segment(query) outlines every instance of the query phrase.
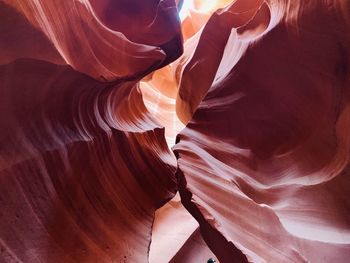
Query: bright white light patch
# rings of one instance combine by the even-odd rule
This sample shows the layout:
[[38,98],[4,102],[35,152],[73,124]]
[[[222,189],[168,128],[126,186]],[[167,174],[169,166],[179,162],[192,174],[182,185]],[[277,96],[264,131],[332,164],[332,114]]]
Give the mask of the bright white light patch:
[[194,8],[193,0],[184,0],[182,7],[179,13],[179,16],[182,22],[189,14],[189,10]]

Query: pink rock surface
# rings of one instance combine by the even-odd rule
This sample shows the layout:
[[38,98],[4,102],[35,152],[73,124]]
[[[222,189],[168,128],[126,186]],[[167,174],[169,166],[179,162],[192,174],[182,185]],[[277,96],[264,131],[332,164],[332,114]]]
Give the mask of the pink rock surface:
[[[178,142],[174,148],[178,158],[179,175],[182,179],[180,190],[185,205],[203,226],[202,233],[212,249],[223,262],[235,262],[225,251],[219,251],[221,246],[204,226],[208,223],[228,241],[242,251],[250,262],[346,262],[350,254],[350,219],[349,202],[346,197],[349,186],[349,146],[350,116],[349,85],[349,25],[344,12],[349,13],[349,5],[343,1],[329,1],[325,3],[317,1],[285,3],[281,1],[273,1],[262,4],[250,22],[232,31],[228,30],[226,39],[211,45],[199,42],[194,55],[187,65],[182,76],[177,110],[188,125],[178,136]],[[223,23],[230,29],[236,26]],[[220,14],[224,18],[227,10]]]
[[98,263],[117,262],[140,263],[200,263],[212,258],[223,263],[263,262],[272,263],[288,262],[337,263],[347,262],[350,257],[349,155],[350,151],[350,59],[350,3],[346,0],[127,0],[0,0],[0,262]]
[[0,233],[1,241],[1,262],[147,262],[153,218],[156,209],[173,197],[177,184],[174,175],[176,163],[165,142],[164,130],[155,123],[144,107],[140,93],[135,87],[135,82],[118,82],[111,84],[98,82],[65,66],[59,66],[31,59],[17,61],[0,67],[1,93],[1,112],[0,133],[1,155],[0,191],[1,221]]
[[[117,78],[146,74],[173,60],[181,54],[181,36],[179,23],[177,17],[176,3],[172,0],[160,1],[134,1],[132,7],[125,1],[93,1],[85,0],[81,1],[71,0],[58,1],[10,0],[1,0],[24,15],[27,20],[35,27],[42,31],[55,47],[65,62],[81,72],[88,74],[93,77],[110,80]],[[110,18],[106,10],[117,11],[117,15]],[[138,32],[135,31],[130,20],[138,24]],[[157,6],[157,12],[148,13],[155,8]],[[121,11],[124,15],[122,17],[118,16]],[[152,23],[155,16],[156,23]],[[139,33],[141,37],[136,37]]]

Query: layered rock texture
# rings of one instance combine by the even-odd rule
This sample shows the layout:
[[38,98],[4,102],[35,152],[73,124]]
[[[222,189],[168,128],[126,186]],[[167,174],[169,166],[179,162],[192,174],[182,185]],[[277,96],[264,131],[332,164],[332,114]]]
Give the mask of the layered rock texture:
[[102,263],[117,262],[140,263],[255,262],[278,263],[282,262],[345,263],[350,259],[350,165],[350,2],[345,0],[65,0],[0,0],[0,262],[47,263]]

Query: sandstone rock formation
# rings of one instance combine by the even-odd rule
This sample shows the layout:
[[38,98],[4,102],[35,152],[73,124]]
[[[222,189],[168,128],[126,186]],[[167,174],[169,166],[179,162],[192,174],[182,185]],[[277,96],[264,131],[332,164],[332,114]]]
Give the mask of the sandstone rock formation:
[[98,263],[117,262],[140,263],[190,263],[205,262],[212,258],[222,263],[263,262],[271,263],[290,262],[347,262],[350,257],[350,173],[349,164],[350,142],[350,3],[346,0],[44,0],[0,0],[0,262]]

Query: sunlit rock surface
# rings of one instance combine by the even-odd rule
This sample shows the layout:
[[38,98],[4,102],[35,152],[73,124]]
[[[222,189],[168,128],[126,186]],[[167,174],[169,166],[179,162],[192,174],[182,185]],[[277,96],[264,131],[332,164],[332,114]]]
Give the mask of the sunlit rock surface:
[[[158,15],[163,13],[162,27],[166,19],[173,26],[173,30],[167,30],[168,36],[154,41],[151,37],[140,43],[132,42],[128,28],[108,28],[100,22],[89,2],[69,1],[2,1],[1,6],[1,45],[0,88],[1,98],[0,137],[1,223],[0,230],[1,262],[147,262],[155,210],[164,204],[175,195],[177,184],[175,176],[176,160],[166,144],[164,129],[145,108],[138,82],[140,78],[168,61],[174,60],[181,52],[181,36],[175,3],[169,1],[159,6]],[[164,36],[159,25],[154,25],[151,32]]]
[[[181,120],[189,124],[178,136],[178,141],[174,149],[178,157],[179,175],[182,179],[180,193],[184,204],[203,226],[208,223],[245,254],[250,262],[346,262],[350,254],[350,214],[347,193],[350,186],[349,175],[349,141],[350,124],[349,79],[349,6],[346,1],[270,1],[239,1],[218,12],[207,23],[200,38],[218,36],[212,43],[199,41],[194,54],[183,71],[179,92],[177,111]],[[202,232],[211,248],[222,258],[227,258],[226,251],[219,251],[221,244],[211,242],[214,237],[203,227]],[[210,28],[210,23],[216,23],[215,19],[228,19],[231,23],[222,23],[222,29],[218,32],[216,27]]]
[[350,206],[349,199],[350,103],[349,99],[350,3],[346,0],[96,0],[0,0],[0,262],[43,262],[64,263],[68,262],[189,263],[207,262],[211,258],[221,263],[264,262],[270,263],[291,262],[347,262],[350,257]]
[[73,70],[67,66],[59,66],[35,60],[19,60],[0,67],[1,91],[1,170],[0,177],[1,227],[1,262],[147,262],[152,223],[155,210],[173,197],[176,190],[176,180],[174,176],[176,163],[165,142],[163,129],[154,122],[143,105],[139,91],[134,86],[136,82],[129,82],[109,84],[98,82]]
[[97,78],[110,80],[119,77],[129,77],[150,72],[178,57],[181,52],[181,35],[177,15],[177,8],[174,0],[156,1],[152,0],[131,2],[122,0],[116,1],[62,0],[64,1],[1,0],[6,4],[19,12],[36,28],[42,31],[55,47],[65,61],[79,71]]

